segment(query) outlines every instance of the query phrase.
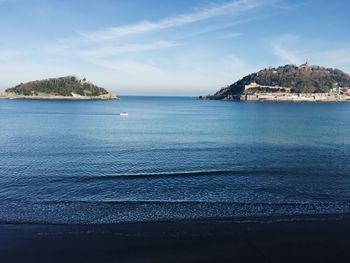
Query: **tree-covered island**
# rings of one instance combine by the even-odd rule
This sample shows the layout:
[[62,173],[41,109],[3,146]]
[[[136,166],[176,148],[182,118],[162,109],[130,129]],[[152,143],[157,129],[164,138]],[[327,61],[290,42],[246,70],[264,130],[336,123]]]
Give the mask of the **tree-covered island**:
[[74,76],[67,76],[65,77],[53,78],[41,80],[32,81],[25,83],[21,83],[11,88],[6,89],[5,92],[0,93],[0,98],[34,99],[74,99],[78,100],[81,99],[116,99],[116,97],[105,89],[97,86],[89,82],[85,79],[79,79]]

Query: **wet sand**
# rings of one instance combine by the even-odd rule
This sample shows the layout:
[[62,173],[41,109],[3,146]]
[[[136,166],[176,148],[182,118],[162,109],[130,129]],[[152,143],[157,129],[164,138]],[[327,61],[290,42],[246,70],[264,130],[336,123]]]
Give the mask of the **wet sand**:
[[281,218],[275,218],[255,219],[251,222],[239,222],[231,220],[209,220],[139,223],[127,223],[108,225],[55,225],[33,224],[0,224],[0,262],[147,262],[350,262],[350,215],[329,215],[327,216],[314,216],[302,217],[291,221],[289,217]]

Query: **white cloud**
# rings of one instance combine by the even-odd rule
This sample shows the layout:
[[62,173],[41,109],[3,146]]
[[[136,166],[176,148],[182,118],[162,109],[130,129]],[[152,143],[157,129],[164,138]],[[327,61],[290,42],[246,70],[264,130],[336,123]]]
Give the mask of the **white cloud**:
[[235,32],[228,32],[230,33],[226,33],[219,37],[217,38],[222,39],[226,39],[235,38],[243,35],[241,34],[243,33]]
[[[130,47],[122,46],[114,47],[116,42],[120,46],[130,37],[135,42],[139,42],[141,37],[145,38],[148,33],[179,27],[211,19],[216,17],[237,14],[260,7],[276,0],[268,0],[264,1],[258,0],[232,0],[223,4],[213,4],[196,10],[190,13],[167,17],[159,21],[142,21],[131,24],[105,28],[97,31],[89,32],[77,32],[77,36],[59,39],[53,44],[46,46],[43,50],[54,53],[71,53],[75,50],[87,54],[89,53],[94,55],[108,53],[125,53],[138,52],[177,46],[180,44],[157,40],[156,43],[147,44],[129,44]],[[255,18],[249,17],[236,21],[232,22],[223,26],[206,27],[203,32],[211,31],[233,26],[243,22],[249,22]],[[240,33],[232,33],[229,35],[223,36],[223,38],[239,37]],[[190,32],[192,37],[192,35],[197,33]],[[143,43],[146,41],[143,38]]]
[[[221,51],[208,45],[192,41],[193,35],[206,34],[216,31],[215,38],[220,31],[227,31],[230,27],[231,33],[222,34],[222,38],[234,38],[240,36],[240,32],[234,32],[231,28],[241,23],[247,23],[262,15],[244,16],[239,16],[275,0],[262,1],[258,0],[242,0],[228,1],[223,4],[215,4],[183,14],[167,17],[158,21],[141,21],[131,24],[105,28],[97,31],[78,33],[73,37],[61,39],[44,48],[38,47],[35,61],[43,59],[42,65],[56,65],[59,69],[50,68],[43,70],[41,66],[33,74],[37,78],[38,72],[44,72],[48,75],[55,71],[58,76],[67,72],[87,77],[108,88],[115,86],[118,93],[129,93],[122,87],[131,87],[138,88],[147,86],[156,88],[158,93],[164,93],[164,87],[171,88],[177,87],[178,94],[184,93],[189,87],[201,94],[210,89],[211,93],[223,85],[230,84],[250,72],[245,62],[234,56],[221,56]],[[195,23],[207,26],[188,26]],[[171,35],[164,31],[172,29]],[[162,51],[167,48],[174,52]],[[205,23],[208,19],[212,23]],[[234,20],[232,15],[237,15]],[[181,46],[181,50],[175,48]],[[44,50],[44,54],[40,54]]]
[[95,57],[102,57],[128,53],[141,52],[161,49],[175,47],[179,46],[182,44],[166,41],[157,41],[155,42],[143,44],[131,44],[116,46],[108,46],[101,48],[96,48],[80,52],[78,53],[81,55],[88,58]]
[[255,8],[261,5],[261,1],[253,0],[240,0],[236,1],[232,1],[226,4],[218,5],[203,9],[193,13],[166,18],[160,21],[156,22],[145,21],[134,24],[123,26],[113,27],[105,29],[100,31],[88,33],[81,33],[81,35],[85,40],[94,41],[98,41],[105,40],[127,36],[133,35],[144,34],[149,32],[161,30],[185,25],[205,20],[219,16],[232,14],[244,11]]
[[294,64],[298,64],[303,60],[299,58],[294,51],[286,49],[281,45],[277,44],[273,44],[273,46],[274,54],[278,56],[281,60],[288,62],[287,63]]
[[[54,52],[58,52],[75,48],[79,48],[91,45],[104,45],[108,43],[119,41],[123,38],[140,35],[178,27],[202,21],[221,16],[237,14],[246,11],[257,8],[274,0],[263,1],[259,0],[237,0],[219,5],[212,5],[205,8],[199,9],[191,13],[174,16],[165,18],[159,21],[141,21],[133,24],[111,27],[105,28],[97,31],[89,32],[77,32],[77,35],[72,37],[60,39],[53,45],[46,47],[45,50]],[[246,20],[250,20],[253,18],[248,18]],[[232,26],[233,24],[228,25]]]
[[326,67],[332,67],[342,69],[346,71],[350,70],[350,45],[347,43],[345,43],[341,46],[335,47],[331,50],[329,46],[325,47],[327,48],[314,44],[318,42],[317,40],[313,40],[309,38],[305,39],[299,36],[288,35],[284,35],[276,38],[271,41],[270,45],[274,54],[280,59],[282,63],[300,64],[308,60],[312,64],[318,65]]
[[274,54],[284,63],[295,64],[299,64],[306,60],[302,58],[299,55],[300,51],[299,53],[295,47],[294,49],[288,48],[292,45],[296,45],[294,44],[299,41],[299,37],[297,36],[290,35],[286,35],[273,39],[270,43]]
[[100,67],[107,69],[119,71],[131,75],[135,74],[136,75],[150,75],[154,76],[156,74],[160,74],[161,70],[155,66],[150,62],[148,62],[150,63],[133,60],[120,60],[116,61],[104,59],[90,59],[89,61],[94,64]]
[[[66,55],[70,58],[75,56],[90,62],[97,66],[102,68],[131,70],[131,65],[135,66],[132,72],[143,71],[154,71],[154,67],[139,61],[131,63],[129,59],[125,60],[125,54],[146,52],[175,47],[184,45],[175,41],[156,40],[157,36],[153,36],[150,41],[145,35],[149,33],[186,25],[210,19],[215,17],[240,13],[254,8],[267,3],[257,0],[236,0],[220,4],[211,5],[204,8],[198,9],[191,13],[168,17],[156,22],[145,21],[127,25],[108,28],[93,32],[80,33],[75,37],[58,40],[55,44],[46,47],[45,51],[56,54]],[[231,38],[239,36],[242,33],[231,33],[228,35],[224,35],[223,38]],[[229,24],[230,27],[242,21],[235,21]],[[176,35],[171,37],[176,39]]]

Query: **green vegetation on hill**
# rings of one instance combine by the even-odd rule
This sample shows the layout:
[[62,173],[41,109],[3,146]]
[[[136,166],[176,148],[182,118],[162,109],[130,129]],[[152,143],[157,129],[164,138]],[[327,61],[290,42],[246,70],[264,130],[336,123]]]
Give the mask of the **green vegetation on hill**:
[[13,93],[21,95],[29,96],[34,95],[46,94],[56,96],[54,95],[63,96],[73,96],[73,93],[83,96],[98,96],[108,94],[108,91],[91,83],[85,81],[85,79],[81,80],[78,79],[74,76],[68,76],[66,77],[54,78],[42,80],[38,80],[20,84],[12,88],[7,89],[6,92]]
[[[340,70],[310,65],[306,63],[300,66],[287,65],[275,68],[264,69],[256,73],[251,74],[232,84],[227,87],[223,88],[214,95],[218,97],[231,96],[242,94],[245,88],[245,86],[255,82],[256,84],[264,86],[284,87],[291,88],[291,93],[326,93],[330,91],[330,89],[338,87],[350,87],[350,76]],[[267,90],[265,92],[270,92],[274,90]]]

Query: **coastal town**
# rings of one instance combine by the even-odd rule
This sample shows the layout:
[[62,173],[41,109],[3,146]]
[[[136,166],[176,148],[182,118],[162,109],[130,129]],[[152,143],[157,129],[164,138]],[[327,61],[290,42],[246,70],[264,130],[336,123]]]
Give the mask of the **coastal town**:
[[[245,86],[245,90],[243,94],[241,94],[239,99],[242,101],[282,101],[319,102],[350,101],[350,87],[337,87],[332,89],[327,93],[292,93],[290,88],[286,87],[266,86],[259,85],[254,82]],[[272,92],[259,92],[259,89],[264,90],[269,89],[274,91]],[[225,101],[230,99],[229,97],[224,99]]]
[[223,100],[256,101],[315,102],[333,102],[350,101],[350,78],[348,74],[337,69],[326,68],[309,64],[307,60],[305,63],[298,66],[294,65],[287,65],[276,68],[271,68],[263,69],[258,72],[248,75],[239,80],[235,83],[221,89],[213,95],[201,96],[199,98],[205,100]]

